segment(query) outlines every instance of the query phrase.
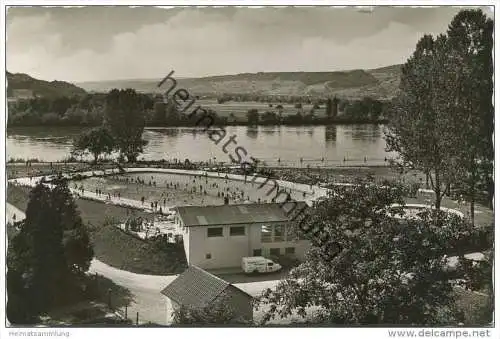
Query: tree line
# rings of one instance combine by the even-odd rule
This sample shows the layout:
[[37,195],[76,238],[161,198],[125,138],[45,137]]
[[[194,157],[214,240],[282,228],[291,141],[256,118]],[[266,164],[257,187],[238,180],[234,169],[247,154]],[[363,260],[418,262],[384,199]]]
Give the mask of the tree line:
[[[259,118],[255,119],[247,114],[237,118],[233,112],[227,116],[221,116],[213,109],[208,109],[218,125],[294,125],[315,124],[320,125],[332,123],[362,123],[381,122],[385,111],[390,107],[390,101],[382,101],[367,97],[357,100],[337,99],[336,97],[324,99],[303,99],[303,101],[294,101],[286,100],[276,103],[267,100],[268,108],[257,112]],[[107,93],[96,93],[83,96],[62,97],[39,97],[28,99],[23,99],[9,103],[7,126],[87,126],[92,127],[101,125],[105,119],[107,99],[113,90]],[[171,100],[166,103],[162,96],[155,94],[135,93],[134,96],[137,101],[137,113],[144,116],[146,126],[163,127],[190,127],[194,125],[193,121],[178,111],[176,106]],[[283,115],[284,109],[283,104],[294,103],[294,114]],[[332,113],[332,102],[335,102],[336,112],[342,112],[341,116]],[[306,104],[313,104],[312,108],[307,110],[302,107]],[[230,96],[224,102],[231,101]],[[248,109],[252,112],[256,109]]]

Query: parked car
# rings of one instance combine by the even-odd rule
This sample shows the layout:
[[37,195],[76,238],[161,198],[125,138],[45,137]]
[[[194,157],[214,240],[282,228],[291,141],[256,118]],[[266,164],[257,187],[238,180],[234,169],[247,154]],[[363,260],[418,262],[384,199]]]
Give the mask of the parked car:
[[279,264],[271,260],[264,257],[242,257],[242,268],[244,272],[248,274],[253,273],[266,273],[277,272],[283,267]]

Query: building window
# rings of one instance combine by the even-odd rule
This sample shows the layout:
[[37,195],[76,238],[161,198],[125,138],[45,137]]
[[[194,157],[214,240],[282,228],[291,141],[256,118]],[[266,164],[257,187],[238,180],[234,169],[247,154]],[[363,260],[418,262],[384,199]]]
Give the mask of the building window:
[[266,226],[261,226],[261,242],[272,242],[272,227],[268,225],[264,225]]
[[207,237],[222,237],[223,235],[223,229],[222,227],[219,227],[215,228],[208,228],[207,231]]
[[289,247],[285,248],[285,254],[287,255],[291,255],[295,254],[295,248],[293,247]]
[[270,255],[273,256],[279,256],[280,254],[280,248],[271,248],[270,251]]
[[253,252],[253,256],[262,256],[262,249],[254,249]]
[[282,225],[277,225],[275,226],[274,227],[274,242],[280,242],[284,241],[284,226]]
[[211,254],[209,253],[206,254],[206,259],[211,259]]
[[245,234],[245,227],[243,226],[238,226],[236,227],[230,227],[230,236],[244,236]]

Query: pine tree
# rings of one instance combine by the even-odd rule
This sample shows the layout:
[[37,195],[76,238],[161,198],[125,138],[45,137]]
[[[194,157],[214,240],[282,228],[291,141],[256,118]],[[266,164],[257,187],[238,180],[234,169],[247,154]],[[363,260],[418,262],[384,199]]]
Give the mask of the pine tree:
[[[459,138],[457,145],[461,151],[459,165],[463,173],[457,182],[460,193],[470,202],[470,216],[474,221],[474,206],[480,191],[487,191],[492,193],[493,181],[493,146],[494,110],[492,102],[493,88],[493,60],[492,56],[493,42],[493,21],[487,18],[483,12],[479,10],[462,10],[455,16],[450,25],[447,33],[449,37],[448,42],[451,50],[450,57],[457,86],[450,101],[454,103],[454,120],[455,124],[451,125]],[[492,195],[487,198],[492,208]]]
[[327,117],[329,118],[327,119],[330,119],[332,115],[332,109],[333,103],[332,99],[328,98],[327,100],[326,107],[326,112],[325,112]]
[[9,299],[8,312],[8,318],[13,323],[20,323],[33,321],[36,317],[56,307],[72,301],[78,296],[78,282],[89,268],[93,253],[88,233],[77,210],[76,205],[65,181],[60,178],[53,189],[49,189],[46,185],[40,183],[32,190],[26,211],[26,218],[22,223],[20,231],[11,241],[8,256],[8,284],[11,288],[7,290]]

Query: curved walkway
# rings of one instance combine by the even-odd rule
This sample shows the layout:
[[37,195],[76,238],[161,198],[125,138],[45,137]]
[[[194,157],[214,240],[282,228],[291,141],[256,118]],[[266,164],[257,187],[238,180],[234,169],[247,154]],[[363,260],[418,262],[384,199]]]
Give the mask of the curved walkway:
[[[130,207],[152,212],[151,208],[146,204],[144,204],[140,201],[131,199],[112,197],[109,201],[105,195],[98,195],[94,192],[86,190],[82,191],[69,187],[72,193],[82,198],[113,204],[126,207]],[[226,179],[226,173],[209,172],[196,170],[162,169],[160,168],[126,168],[124,173],[158,173],[182,175],[205,176],[211,178]],[[280,180],[276,180],[279,189],[284,189],[302,192],[312,195],[306,202],[310,205],[319,198],[327,195],[328,189],[313,185],[303,184]],[[116,174],[122,174],[118,169],[110,169],[109,170],[91,171],[63,174],[63,177],[68,179],[97,177],[100,176],[106,176]],[[23,186],[33,187],[44,177],[50,182],[55,176],[38,176],[36,177],[29,177],[10,179],[9,182]],[[259,177],[231,174],[227,174],[227,180],[244,181],[248,181],[252,180],[257,184],[264,184],[272,181],[268,178],[257,176]],[[167,206],[167,210],[175,206]]]
[[[265,184],[271,182],[271,179],[259,176],[248,176],[205,171],[199,170],[165,169],[161,168],[124,168],[125,173],[156,173],[197,176],[205,176],[211,178],[225,179],[239,181],[249,182],[250,180],[258,184]],[[83,198],[126,207],[130,207],[144,210],[148,212],[152,212],[151,208],[140,201],[131,199],[112,197],[109,201],[105,195],[98,195],[94,192],[88,190],[81,192],[80,190],[70,187],[70,190],[76,195]],[[313,196],[305,201],[310,205],[316,200],[327,195],[330,189],[314,185],[310,185],[281,180],[275,180],[278,185],[279,189],[292,190],[299,192],[304,192]],[[109,169],[105,170],[80,172],[68,174],[66,173],[62,176],[68,179],[85,178],[123,174],[117,169]],[[9,182],[23,186],[34,187],[44,176],[38,176],[36,177],[29,177],[10,179]],[[336,183],[333,185],[344,186],[352,186],[355,184],[347,183]],[[433,190],[419,189],[419,193],[433,193]],[[430,207],[427,205],[421,205],[413,204],[413,207]],[[48,181],[52,180],[55,176],[45,176]],[[167,206],[166,211],[175,206]]]
[[[128,308],[128,316],[135,321],[136,312],[139,312],[139,321],[144,323],[151,322],[162,325],[167,325],[167,304],[165,298],[159,292],[178,275],[168,275],[164,276],[137,274],[114,268],[94,258],[88,271],[92,273],[97,273],[111,280],[118,285],[128,289],[132,295],[133,301]],[[109,201],[103,196],[99,196],[93,192],[87,191],[82,192],[70,187],[71,192],[83,198],[150,211],[148,207],[144,206],[140,201],[123,198],[113,198]],[[225,179],[226,173],[221,173],[200,171],[153,168],[127,168],[125,173],[138,173],[142,172],[178,174],[202,176]],[[313,185],[303,184],[280,180],[276,180],[280,188],[295,190],[308,193],[313,195],[309,203],[328,194],[329,189]],[[233,284],[253,296],[257,296],[265,289],[275,287],[279,280]],[[84,178],[95,176],[103,176],[122,173],[118,170],[112,169],[101,171],[92,171],[69,174],[62,174],[66,179],[73,179],[78,175]],[[6,202],[7,221],[12,221],[14,215],[16,216],[15,221],[22,220],[25,216],[24,212]],[[10,183],[31,187],[36,185],[42,177],[18,178],[9,180]],[[247,181],[255,178],[255,183],[264,183],[269,180],[264,177],[256,177],[231,174],[226,175],[229,180]],[[426,208],[431,206],[420,204],[413,204],[408,207]],[[338,183],[338,185],[349,186],[353,184]],[[254,318],[258,319],[260,315],[256,314]],[[45,176],[49,180],[54,177]],[[449,209],[449,210],[462,214],[458,211]]]
[[[136,312],[139,312],[139,322],[144,323],[151,322],[162,325],[167,325],[167,304],[164,296],[160,294],[160,291],[175,279],[178,275],[167,275],[163,276],[153,275],[138,274],[114,268],[96,259],[93,259],[89,270],[90,273],[97,273],[111,280],[116,284],[128,289],[132,295],[133,300],[128,309],[129,318],[135,321]],[[254,296],[258,296],[264,289],[275,287],[279,280],[234,284],[237,287]],[[6,222],[12,222],[14,214],[17,222],[25,218],[25,213],[13,205],[6,203],[7,218]]]

